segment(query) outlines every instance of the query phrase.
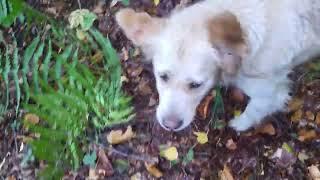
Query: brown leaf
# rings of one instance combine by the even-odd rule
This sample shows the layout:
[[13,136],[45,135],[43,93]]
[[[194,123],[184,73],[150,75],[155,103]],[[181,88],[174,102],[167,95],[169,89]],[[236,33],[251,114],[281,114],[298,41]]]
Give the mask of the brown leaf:
[[232,140],[234,139],[229,139],[226,144],[226,146],[229,150],[233,150],[237,149],[237,144]]
[[198,112],[202,119],[206,119],[208,117],[209,111],[209,106],[212,101],[214,97],[213,95],[208,95],[210,96],[206,96],[202,103],[200,105],[197,110],[198,110]]
[[313,165],[309,167],[308,167],[310,178],[311,176],[312,180],[320,180],[320,171],[318,167],[314,165]]
[[157,178],[159,178],[163,176],[163,173],[154,165],[152,165],[145,163],[145,166],[148,172],[152,175]]
[[126,61],[129,59],[129,53],[124,46],[122,49],[122,51],[121,55],[123,60]]
[[318,126],[320,126],[320,112],[318,112],[316,117],[315,121]]
[[231,92],[231,98],[236,101],[241,102],[243,102],[245,99],[245,95],[240,89],[236,88],[234,88]]
[[298,135],[299,135],[298,139],[303,142],[306,141],[312,140],[316,138],[317,136],[317,134],[315,130],[309,130],[303,129],[299,131]]
[[228,166],[224,165],[224,169],[219,172],[219,174],[220,180],[234,180],[233,176],[232,175]]
[[28,113],[28,115],[27,113],[24,117],[24,120],[32,124],[38,124],[40,120],[38,116],[35,114]]
[[306,114],[307,119],[313,121],[315,120],[315,116],[313,112],[309,111],[307,111]]
[[290,112],[292,112],[298,110],[298,109],[302,108],[303,104],[303,100],[302,100],[298,98],[293,98],[288,104],[288,108]]
[[302,118],[303,111],[300,109],[296,111],[291,117],[291,121],[295,123],[299,122]]
[[123,142],[128,141],[135,136],[135,135],[132,130],[132,127],[130,126],[128,126],[126,131],[125,132],[124,134],[122,130],[113,130],[107,135],[107,139],[110,144],[119,144]]
[[16,180],[16,177],[12,175],[12,176],[7,177],[7,179],[5,180]]
[[98,170],[99,174],[103,174],[103,176],[109,176],[113,175],[114,171],[112,165],[110,161],[106,155],[103,149],[99,149],[98,154],[98,160],[96,169]]
[[261,127],[256,130],[256,134],[265,134],[270,135],[272,136],[276,134],[276,131],[273,125],[271,124],[273,123],[269,123]]

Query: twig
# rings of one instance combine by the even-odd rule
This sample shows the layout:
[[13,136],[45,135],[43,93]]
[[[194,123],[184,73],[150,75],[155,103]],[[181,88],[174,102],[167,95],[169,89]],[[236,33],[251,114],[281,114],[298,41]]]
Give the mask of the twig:
[[152,157],[144,155],[140,155],[128,154],[120,151],[112,147],[108,147],[109,154],[110,153],[111,153],[119,155],[130,159],[142,161],[152,164],[157,164],[158,162],[158,158],[154,157]]
[[77,0],[79,8],[79,9],[83,9],[81,8],[81,4],[80,0]]

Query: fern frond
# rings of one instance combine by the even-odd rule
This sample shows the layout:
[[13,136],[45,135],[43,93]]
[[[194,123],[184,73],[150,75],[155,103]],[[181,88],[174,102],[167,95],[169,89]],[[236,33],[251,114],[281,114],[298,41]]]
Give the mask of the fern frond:
[[56,57],[55,72],[55,79],[57,84],[60,91],[63,91],[64,88],[63,87],[61,78],[62,72],[62,64],[65,63],[70,56],[72,51],[73,45],[69,45],[60,56],[59,54],[57,58]]
[[18,72],[19,70],[19,63],[18,50],[17,45],[15,40],[14,45],[13,62],[12,74],[14,83],[15,84],[16,98],[17,103],[16,108],[16,115],[18,112],[18,110],[20,106],[21,92],[19,82]]
[[45,57],[43,62],[42,69],[43,78],[44,82],[48,83],[49,66],[50,61],[52,57],[52,48],[51,39],[49,39],[48,42],[47,53]]
[[29,85],[27,76],[29,71],[29,63],[40,41],[40,37],[38,36],[37,36],[26,49],[24,53],[23,58],[22,70],[23,85],[25,96],[25,102],[27,102],[29,101],[30,93]]
[[35,94],[38,94],[40,91],[38,80],[39,78],[39,67],[38,62],[43,53],[45,44],[43,41],[39,46],[37,50],[34,54],[33,59],[33,64],[32,73],[33,81],[35,92]]

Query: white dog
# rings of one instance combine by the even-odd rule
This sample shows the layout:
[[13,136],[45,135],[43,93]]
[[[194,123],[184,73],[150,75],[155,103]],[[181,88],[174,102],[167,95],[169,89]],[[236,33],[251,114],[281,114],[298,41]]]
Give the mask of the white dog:
[[320,53],[320,0],[206,0],[181,10],[172,13],[170,17],[162,18],[151,17],[145,12],[136,12],[131,9],[122,9],[116,15],[116,20],[127,36],[134,44],[141,47],[148,58],[152,59],[160,100],[157,112],[157,119],[161,126],[168,130],[179,131],[188,126],[192,121],[199,103],[212,87],[218,83],[225,85],[234,84],[250,97],[250,101],[245,110],[241,115],[230,121],[230,126],[239,131],[243,131],[262,121],[264,117],[284,108],[289,98],[290,80],[286,77],[293,67]]

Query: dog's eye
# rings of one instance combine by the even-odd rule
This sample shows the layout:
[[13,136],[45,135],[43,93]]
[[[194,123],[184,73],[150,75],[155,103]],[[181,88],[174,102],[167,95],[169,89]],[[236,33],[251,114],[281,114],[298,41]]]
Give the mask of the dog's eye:
[[160,78],[165,82],[166,82],[170,79],[169,78],[167,74],[164,74],[160,75]]
[[188,87],[189,85],[189,89],[194,89],[198,88],[203,84],[201,83],[200,83],[193,82],[189,83]]

